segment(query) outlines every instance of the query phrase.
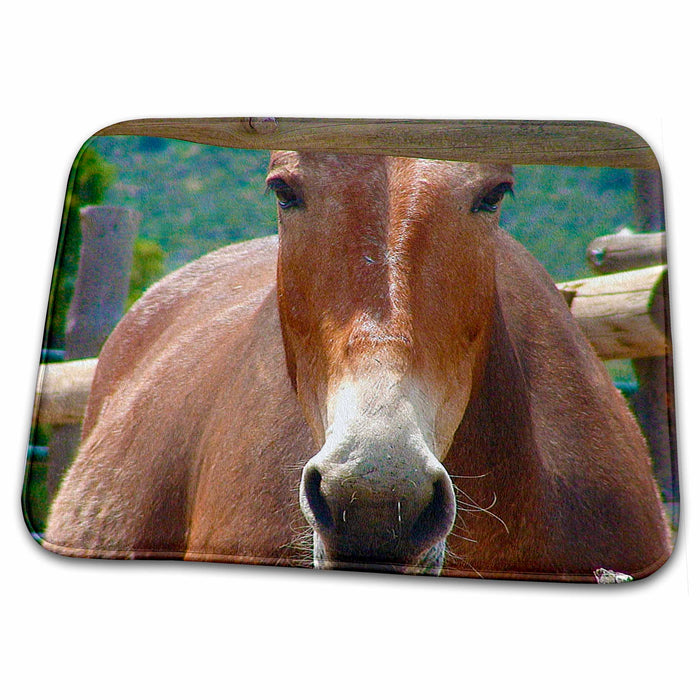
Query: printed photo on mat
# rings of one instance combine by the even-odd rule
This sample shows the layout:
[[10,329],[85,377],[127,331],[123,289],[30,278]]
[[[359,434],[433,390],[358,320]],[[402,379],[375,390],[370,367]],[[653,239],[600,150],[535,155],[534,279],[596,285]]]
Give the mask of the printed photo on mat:
[[87,142],[72,169],[51,292],[23,500],[26,523],[42,546],[68,556],[107,558],[164,558],[471,577],[603,582],[645,578],[669,557],[679,521],[663,205],[658,172],[607,168],[499,165],[325,153],[245,151],[150,137],[103,136]]

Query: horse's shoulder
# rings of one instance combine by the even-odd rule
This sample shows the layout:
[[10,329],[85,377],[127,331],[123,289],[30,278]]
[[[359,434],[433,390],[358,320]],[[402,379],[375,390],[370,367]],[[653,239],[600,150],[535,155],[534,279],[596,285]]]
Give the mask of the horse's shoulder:
[[[231,245],[204,256],[173,272],[151,287],[123,318],[105,344],[100,355],[86,415],[84,434],[91,429],[107,396],[127,387],[132,396],[136,387],[159,380],[161,385],[172,383],[173,374],[194,379],[205,365],[216,368],[212,361],[214,357],[228,353],[234,363],[237,349],[246,344],[251,319],[260,314],[271,316],[272,327],[279,324],[275,305],[266,301],[275,295],[276,283],[275,278],[277,243],[276,236]],[[214,379],[210,368],[203,376]],[[274,335],[268,342],[275,342]]]
[[553,452],[552,458],[560,461],[568,455],[575,462],[579,453],[594,462],[601,457],[601,453],[615,463],[623,453],[628,460],[646,462],[646,451],[638,427],[620,394],[615,388],[606,369],[570,312],[564,299],[543,267],[519,244],[504,234],[497,274],[498,296],[508,340],[512,346],[529,395],[529,405],[541,449],[546,453],[548,445]]

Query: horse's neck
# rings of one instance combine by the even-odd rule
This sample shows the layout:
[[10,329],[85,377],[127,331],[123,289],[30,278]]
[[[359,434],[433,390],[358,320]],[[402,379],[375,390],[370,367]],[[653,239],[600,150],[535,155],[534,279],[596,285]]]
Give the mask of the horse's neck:
[[[472,396],[446,462],[449,473],[463,477],[475,499],[488,500],[495,496],[499,503],[498,510],[506,517],[504,510],[510,504],[518,504],[514,510],[522,512],[523,501],[532,501],[533,508],[541,495],[540,481],[542,476],[541,460],[534,435],[528,385],[519,358],[517,349],[508,330],[499,299],[497,299],[494,310],[490,349],[482,380]],[[462,489],[463,483],[459,480],[456,485]]]

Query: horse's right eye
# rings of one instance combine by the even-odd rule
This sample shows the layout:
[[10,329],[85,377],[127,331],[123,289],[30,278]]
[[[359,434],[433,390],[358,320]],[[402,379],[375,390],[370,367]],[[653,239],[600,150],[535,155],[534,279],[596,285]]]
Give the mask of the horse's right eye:
[[267,186],[275,195],[281,209],[287,209],[302,205],[302,200],[292,187],[281,178],[273,178],[267,182]]

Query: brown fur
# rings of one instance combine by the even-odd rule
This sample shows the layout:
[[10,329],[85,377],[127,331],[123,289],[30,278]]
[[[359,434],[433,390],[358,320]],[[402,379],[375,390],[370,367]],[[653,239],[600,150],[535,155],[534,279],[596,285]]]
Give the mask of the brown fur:
[[643,439],[631,415],[542,267],[497,226],[497,216],[472,214],[450,194],[461,183],[472,198],[505,177],[498,167],[388,159],[314,156],[275,154],[270,173],[303,178],[308,217],[316,200],[326,207],[315,225],[296,232],[297,212],[280,212],[281,249],[272,237],[225,248],[189,265],[154,286],[120,324],[102,351],[83,430],[84,442],[53,506],[45,546],[75,556],[160,557],[297,565],[310,560],[310,531],[298,504],[302,469],[323,444],[327,406],[346,377],[364,376],[374,362],[416,383],[434,415],[433,449],[456,485],[458,515],[448,539],[444,574],[593,580],[593,571],[601,566],[640,577],[652,572],[670,555],[669,535]]

